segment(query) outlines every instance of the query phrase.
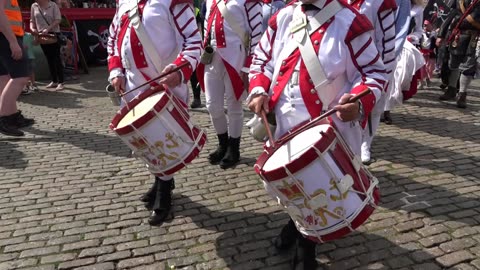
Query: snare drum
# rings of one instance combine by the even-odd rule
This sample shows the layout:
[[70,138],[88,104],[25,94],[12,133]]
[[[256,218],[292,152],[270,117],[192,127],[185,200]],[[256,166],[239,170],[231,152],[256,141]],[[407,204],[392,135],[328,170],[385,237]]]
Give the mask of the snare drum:
[[352,152],[334,126],[329,123],[324,122],[306,129],[288,134],[278,140],[275,149],[267,147],[260,157],[255,165],[256,172],[262,177],[266,189],[287,211],[301,233],[309,239],[318,242],[330,241],[341,237],[353,231],[359,226],[364,223],[373,212],[379,201],[378,181]]
[[184,103],[173,95],[169,90],[165,90],[161,87],[151,88],[140,94],[128,103],[116,114],[111,123],[110,127],[134,153],[134,155],[144,161],[149,171],[156,176],[160,176],[171,175],[184,167],[199,155],[206,141],[207,137],[205,132],[191,122]]

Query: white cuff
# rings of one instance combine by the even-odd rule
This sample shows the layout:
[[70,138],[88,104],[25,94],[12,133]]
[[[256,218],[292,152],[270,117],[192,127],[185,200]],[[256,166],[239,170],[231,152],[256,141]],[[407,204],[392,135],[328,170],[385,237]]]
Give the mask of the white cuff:
[[[184,81],[185,79],[183,78],[185,78],[182,71],[181,70],[181,69],[177,71],[180,75],[181,77],[180,84],[181,84],[188,83]],[[174,64],[168,64],[170,65],[166,65],[168,66],[164,68],[166,68],[172,66],[175,68],[178,66]]]
[[246,100],[246,104],[248,104],[254,96],[259,95],[263,95],[268,96],[268,94],[264,89],[264,88],[260,86],[255,86],[249,94]]
[[117,77],[124,77],[125,75],[123,73],[121,68],[115,68],[111,70],[108,78],[108,81],[111,83],[112,80]]

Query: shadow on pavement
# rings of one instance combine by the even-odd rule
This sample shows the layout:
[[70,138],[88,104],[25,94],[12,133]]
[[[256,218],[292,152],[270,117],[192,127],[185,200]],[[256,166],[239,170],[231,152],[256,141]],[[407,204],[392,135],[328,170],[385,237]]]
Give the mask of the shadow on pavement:
[[34,128],[29,128],[27,132],[37,135],[35,138],[26,138],[22,140],[45,142],[61,142],[69,144],[82,149],[94,152],[101,152],[107,155],[121,157],[129,158],[130,151],[126,145],[118,137],[97,133],[87,132],[83,132],[73,129],[59,129],[52,131],[39,130]]
[[[449,173],[456,175],[465,175],[473,173],[470,169],[476,169],[478,165],[473,165],[480,162],[480,157],[472,155],[463,154],[461,148],[455,147],[455,150],[448,150],[449,146],[433,147],[416,142],[414,138],[408,140],[404,139],[400,139],[390,136],[382,136],[380,135],[375,138],[372,154],[375,158],[389,161],[393,163],[399,163],[409,167],[418,167],[427,169],[433,172],[437,171]],[[468,149],[468,145],[464,143],[463,148]],[[451,143],[451,147],[454,147],[455,143]]]
[[[17,150],[17,145],[5,140],[1,140],[0,143],[0,152],[2,155],[2,161],[0,164],[0,168],[11,169],[22,169],[26,168],[28,164],[28,160],[24,160],[25,154],[22,152]],[[13,140],[11,141],[15,140],[17,139],[11,139]]]
[[[214,269],[226,267],[230,269],[290,269],[289,264],[292,256],[293,250],[282,252],[277,251],[273,245],[273,240],[278,234],[288,219],[287,214],[279,209],[278,211],[270,214],[262,213],[262,209],[255,211],[231,211],[211,210],[215,208],[227,208],[221,205],[204,206],[201,201],[195,202],[188,197],[181,195],[175,195],[175,201],[176,215],[181,216],[183,211],[197,226],[213,233],[204,235],[206,243],[210,239],[215,239],[215,255],[223,259],[217,262],[208,251],[202,254],[207,256],[209,263],[197,264],[197,269]],[[381,267],[371,269],[382,269],[382,264],[386,267],[396,267],[400,264],[415,261],[419,263],[434,262],[434,257],[429,253],[425,251],[418,245],[402,245],[406,242],[400,238],[394,238],[393,228],[389,226],[373,232],[355,232],[348,236],[331,242],[317,245],[317,260],[322,263],[320,269],[350,269],[376,262]],[[174,264],[180,267],[184,266],[181,259],[170,259],[169,264]],[[401,254],[401,258],[397,260],[391,258]],[[361,227],[361,231],[365,229],[365,224]],[[265,211],[273,211],[271,207]],[[212,261],[218,264],[211,265]]]
[[394,119],[398,119],[392,123],[399,128],[419,131],[447,138],[451,138],[480,143],[480,127],[472,124],[448,119],[429,117],[420,115],[398,114],[393,114]]

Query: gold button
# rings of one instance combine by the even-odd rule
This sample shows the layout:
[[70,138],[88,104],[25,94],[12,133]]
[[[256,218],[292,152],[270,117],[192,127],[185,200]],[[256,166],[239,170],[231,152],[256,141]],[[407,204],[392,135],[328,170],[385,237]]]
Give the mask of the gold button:
[[283,74],[283,72],[279,72],[279,75],[282,76]]
[[313,94],[317,93],[316,92],[316,90],[315,89],[311,89],[310,93],[311,92]]
[[286,61],[282,61],[282,65],[285,65],[286,63]]
[[319,43],[318,39],[317,41],[316,39],[314,42],[314,45],[318,45]]
[[318,100],[317,99],[315,103],[317,104],[320,104],[320,101]]

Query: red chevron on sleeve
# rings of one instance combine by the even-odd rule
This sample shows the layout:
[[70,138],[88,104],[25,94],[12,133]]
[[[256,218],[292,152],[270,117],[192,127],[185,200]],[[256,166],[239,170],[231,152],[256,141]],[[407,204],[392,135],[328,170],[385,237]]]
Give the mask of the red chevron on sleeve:
[[172,0],[170,7],[174,7],[175,5],[182,4],[192,4],[193,6],[193,0]]
[[357,13],[355,18],[352,23],[345,39],[345,41],[349,43],[357,37],[366,32],[370,31],[374,29],[368,18],[365,15]]
[[387,10],[395,10],[397,9],[397,5],[395,0],[383,0],[383,2],[381,6],[379,8],[378,13],[380,13]]

